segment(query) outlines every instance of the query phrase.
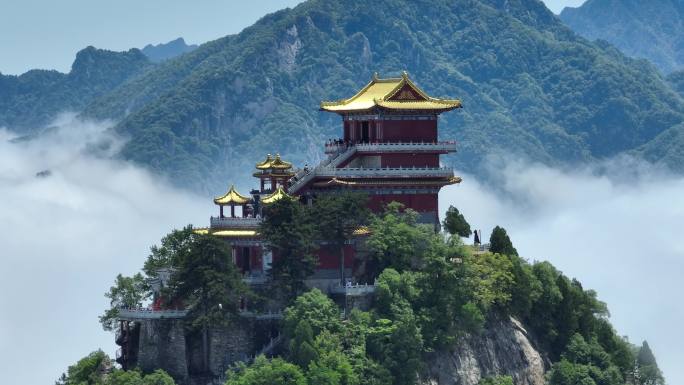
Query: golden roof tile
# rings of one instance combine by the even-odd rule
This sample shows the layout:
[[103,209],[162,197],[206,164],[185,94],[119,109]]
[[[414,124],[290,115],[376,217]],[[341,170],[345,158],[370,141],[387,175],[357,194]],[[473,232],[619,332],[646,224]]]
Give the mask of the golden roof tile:
[[282,187],[278,187],[276,191],[269,195],[261,199],[261,203],[268,205],[273,203],[281,199],[286,198],[290,198],[291,196],[287,194],[283,188]]
[[256,164],[256,168],[260,170],[266,170],[270,169],[281,170],[287,170],[292,168],[292,163],[288,162],[282,160],[279,154],[276,154],[275,158],[272,157],[271,154],[268,154],[265,160]]
[[350,98],[331,102],[325,101],[321,103],[320,109],[325,111],[338,112],[363,111],[378,107],[397,110],[432,110],[441,112],[461,107],[461,102],[456,99],[442,99],[430,97],[410,80],[405,71],[400,78],[379,79],[375,73],[372,80],[355,95]]
[[215,204],[220,205],[234,204],[241,205],[247,204],[251,199],[242,195],[235,190],[234,185],[232,185],[227,193],[220,197],[215,198],[214,201]]

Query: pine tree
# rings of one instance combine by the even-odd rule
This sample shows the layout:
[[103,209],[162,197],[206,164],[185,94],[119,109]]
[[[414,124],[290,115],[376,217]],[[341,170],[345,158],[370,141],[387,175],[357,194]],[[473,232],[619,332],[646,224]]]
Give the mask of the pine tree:
[[450,206],[446,213],[445,221],[443,221],[443,225],[447,231],[452,235],[457,235],[468,238],[472,233],[470,226],[463,216],[456,207]]
[[514,247],[505,229],[496,225],[490,237],[490,245],[489,252],[496,253],[508,255],[518,255],[517,251]]
[[638,383],[642,385],[664,385],[665,383],[662,373],[658,367],[656,360],[646,340],[644,341],[637,355]]

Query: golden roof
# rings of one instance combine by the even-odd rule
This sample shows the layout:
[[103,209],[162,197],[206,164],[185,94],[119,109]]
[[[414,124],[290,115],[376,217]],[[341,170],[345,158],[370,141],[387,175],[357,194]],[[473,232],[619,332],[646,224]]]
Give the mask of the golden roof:
[[352,232],[353,237],[354,236],[362,236],[367,235],[371,233],[370,228],[366,226],[361,226],[357,228]]
[[282,160],[279,154],[276,154],[275,158],[272,157],[271,154],[268,154],[265,160],[256,164],[256,168],[260,170],[274,169],[281,170],[286,170],[292,168],[292,163],[288,162]]
[[321,102],[320,110],[335,112],[358,111],[368,110],[377,106],[397,110],[423,110],[446,111],[461,107],[461,102],[456,99],[440,99],[431,97],[419,88],[408,78],[408,74],[404,71],[401,78],[395,78],[379,79],[375,73],[372,80],[355,95],[350,98],[332,102]]
[[290,195],[287,194],[282,187],[278,187],[276,191],[269,195],[261,199],[262,203],[267,205],[275,202],[283,198],[290,198]]
[[214,198],[214,203],[218,205],[224,205],[233,203],[234,204],[243,205],[249,202],[250,198],[244,196],[239,193],[235,190],[234,185],[232,185],[227,193],[220,197]]

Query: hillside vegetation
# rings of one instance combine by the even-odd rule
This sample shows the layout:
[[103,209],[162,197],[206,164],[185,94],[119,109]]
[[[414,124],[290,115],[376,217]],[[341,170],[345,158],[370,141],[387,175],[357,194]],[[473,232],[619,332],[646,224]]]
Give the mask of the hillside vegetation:
[[[441,137],[460,141],[460,152],[445,161],[472,172],[483,171],[483,161],[491,154],[504,153],[550,164],[568,164],[609,157],[645,146],[684,120],[684,101],[650,64],[630,59],[608,44],[588,42],[571,31],[538,0],[420,0],[416,1],[382,0],[372,2],[309,0],[296,7],[270,14],[242,32],[207,43],[189,53],[164,62],[127,80],[115,89],[87,104],[83,116],[121,120],[116,129],[130,139],[121,156],[171,176],[177,184],[214,190],[230,179],[246,176],[258,157],[274,151],[299,164],[314,162],[321,157],[323,140],[341,135],[339,117],[317,111],[320,101],[352,96],[377,71],[382,76],[395,76],[406,69],[415,81],[432,96],[462,98],[465,108],[441,117]],[[675,153],[650,146],[649,158],[682,171],[682,165]]]
[[[385,212],[365,219],[371,233],[367,240],[368,264],[376,266],[378,273],[374,306],[368,311],[354,310],[341,320],[339,307],[317,288],[306,292],[304,286],[291,284],[292,274],[273,274],[274,287],[298,288],[285,309],[281,327],[286,339],[278,357],[270,359],[262,356],[248,365],[242,364],[228,370],[227,385],[277,384],[344,385],[378,384],[409,385],[419,383],[433,353],[454,349],[470,335],[477,335],[487,328],[490,321],[512,317],[520,319],[536,340],[542,353],[552,364],[547,377],[549,385],[661,385],[665,382],[647,343],[638,349],[616,333],[608,320],[607,308],[594,291],[583,288],[581,283],[564,275],[548,262],[529,262],[519,256],[505,230],[499,227],[492,233],[490,252],[476,253],[456,235],[436,233],[432,227],[416,223],[417,214],[410,210],[402,211],[399,204],[390,204]],[[143,270],[145,274],[154,276],[155,268],[162,266],[175,268],[168,291],[170,304],[180,300],[189,305],[188,327],[210,328],[219,325],[231,325],[238,312],[236,297],[247,295],[234,266],[226,263],[229,253],[224,243],[213,237],[195,234],[190,227],[167,235],[159,247],[153,247]],[[304,207],[314,216],[290,209],[299,203],[283,200],[273,206],[274,216],[266,218],[265,227],[281,229],[281,234],[271,234],[268,239],[287,234],[301,239],[318,239],[327,231],[317,227],[315,214],[321,207]],[[119,276],[107,296],[114,306],[100,319],[107,330],[117,305],[140,306],[142,298],[150,294],[142,275],[127,278]],[[343,197],[328,198],[341,214],[351,208],[335,202],[364,202]],[[499,373],[502,377],[483,379],[482,384],[511,384],[508,373]],[[300,271],[295,260],[283,260],[279,271]],[[300,221],[296,234],[292,233],[292,221]],[[268,295],[277,296],[273,288]],[[301,281],[306,275],[294,279]]]
[[104,102],[92,104],[86,113],[98,117],[109,117],[132,100],[145,99],[150,101],[123,120],[118,129],[132,138],[122,154],[126,157],[172,175],[180,181],[198,181],[209,175],[223,184],[222,177],[251,168],[254,159],[243,155],[280,151],[286,157],[300,163],[314,160],[321,152],[318,144],[327,138],[339,135],[339,118],[317,111],[319,101],[348,97],[366,83],[374,70],[387,77],[405,69],[431,95],[463,98],[464,110],[443,115],[441,136],[460,140],[460,154],[447,162],[478,171],[485,156],[498,151],[548,163],[576,162],[611,156],[645,144],[664,131],[683,121],[684,104],[651,66],[627,58],[611,47],[596,45],[576,36],[536,0],[510,2],[451,0],[405,2],[388,0],[369,3],[350,1],[311,0],[293,9],[270,14],[239,34],[209,43],[180,59],[170,61],[144,78],[120,88]]
[[0,74],[0,127],[7,127],[22,133],[34,131],[51,122],[60,112],[79,112],[93,100],[104,95],[129,79],[141,73],[151,65],[141,50],[133,49],[126,52],[114,52],[88,47],[78,53],[69,73],[65,74],[52,70],[33,70],[18,76]]
[[684,3],[680,0],[588,0],[582,6],[575,8],[566,8],[561,12],[560,17],[564,22],[579,34],[591,40],[600,39],[610,42],[629,56],[647,59],[653,63],[663,72],[667,73],[684,68]]

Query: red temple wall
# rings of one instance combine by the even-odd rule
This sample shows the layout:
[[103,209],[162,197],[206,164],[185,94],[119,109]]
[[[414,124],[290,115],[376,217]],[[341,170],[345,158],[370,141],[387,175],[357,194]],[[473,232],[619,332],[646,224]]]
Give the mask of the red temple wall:
[[369,208],[373,211],[378,212],[382,210],[385,205],[391,202],[395,201],[400,203],[407,207],[420,212],[434,212],[438,211],[438,194],[388,194],[386,195],[370,195]]
[[381,166],[384,167],[426,167],[424,166],[433,167],[439,167],[439,155],[435,154],[383,154],[381,157]]
[[[319,259],[318,268],[321,269],[330,269],[339,268],[339,258],[329,246],[325,246],[318,249],[317,254]],[[350,268],[353,266],[354,250],[351,245],[344,245],[344,259],[345,267]]]
[[437,120],[385,120],[381,122],[382,126],[382,137],[381,141],[386,142],[433,142],[437,141]]

